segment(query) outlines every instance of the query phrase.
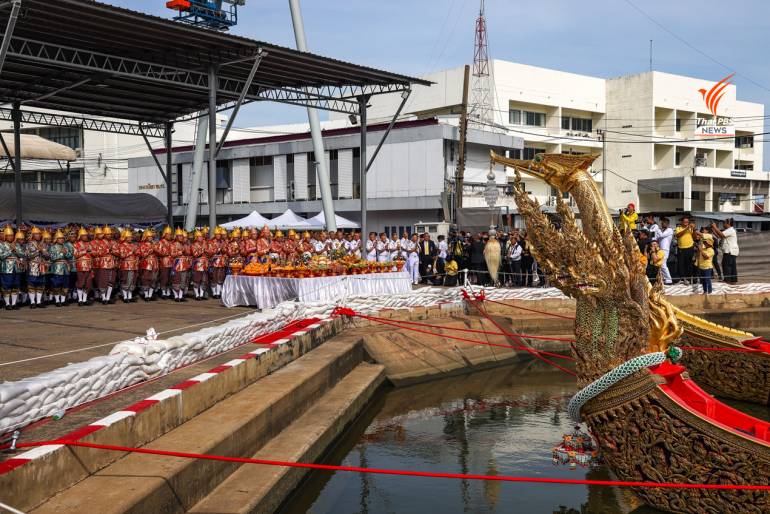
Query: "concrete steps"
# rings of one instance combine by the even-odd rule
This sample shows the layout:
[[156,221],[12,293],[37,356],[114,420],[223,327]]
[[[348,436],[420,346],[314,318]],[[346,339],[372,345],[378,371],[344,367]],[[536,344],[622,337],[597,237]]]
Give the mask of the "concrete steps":
[[[384,366],[366,363],[362,363],[352,371],[293,423],[252,456],[263,459],[299,462],[313,462],[320,458],[334,440],[359,414],[385,379]],[[188,511],[198,514],[237,514],[273,512],[296,487],[307,472],[305,469],[245,464],[228,477],[209,495]]]
[[[356,370],[351,380],[365,373],[363,344],[359,341],[329,341],[288,365],[220,402],[192,419],[148,444],[146,448],[196,453],[248,457],[252,456],[306,413],[311,406]],[[122,458],[57,495],[30,512],[38,513],[97,512],[101,514],[120,513],[171,513],[187,511],[199,502],[238,469],[239,464],[148,455],[128,454]]]

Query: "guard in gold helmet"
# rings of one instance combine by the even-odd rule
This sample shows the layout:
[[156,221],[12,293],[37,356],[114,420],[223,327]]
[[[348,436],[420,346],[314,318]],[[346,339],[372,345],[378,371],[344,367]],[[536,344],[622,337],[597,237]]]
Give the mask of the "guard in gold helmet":
[[95,272],[96,292],[103,305],[107,305],[110,301],[115,281],[116,269],[116,259],[114,254],[117,250],[117,246],[112,239],[112,230],[108,225],[103,228],[95,230],[95,238],[92,242],[91,247]]
[[71,254],[69,248],[65,244],[65,235],[61,230],[57,230],[53,237],[54,241],[48,250],[51,262],[51,292],[54,297],[56,307],[64,307],[68,290],[69,274],[69,261]]
[[226,277],[228,261],[226,253],[226,243],[225,239],[226,231],[223,227],[216,227],[213,238],[207,241],[206,252],[210,262],[209,273],[209,283],[211,290],[212,298],[217,299],[221,297],[222,289]]
[[76,288],[77,278],[76,264],[74,255],[75,251],[74,246],[78,239],[77,233],[74,227],[71,227],[66,233],[66,240],[64,244],[68,248],[70,256],[68,262],[69,266],[68,291],[67,301],[72,300],[79,299]]
[[203,231],[197,229],[194,233],[194,240],[190,247],[190,252],[192,259],[192,284],[196,301],[204,300],[208,287],[208,276],[209,260],[207,252],[207,245]]
[[147,228],[142,235],[142,241],[138,244],[139,266],[139,280],[144,301],[146,302],[151,300],[153,296],[155,285],[157,283],[159,268],[159,260],[157,252],[158,244],[153,240],[154,234],[153,230]]
[[[18,271],[18,264],[20,252],[15,242],[15,232],[10,225],[3,228],[3,238],[0,242],[0,287],[1,285],[6,310],[17,309],[17,305],[20,281]],[[21,253],[23,256],[23,249]]]
[[30,300],[30,308],[44,308],[42,301],[46,286],[46,264],[47,266],[48,245],[42,241],[42,231],[36,226],[30,230],[30,239],[25,246],[25,250],[27,261],[27,288]]
[[15,244],[18,258],[17,273],[19,277],[19,293],[17,306],[26,303],[28,297],[27,280],[28,259],[26,253],[26,236],[24,230],[20,229],[16,231],[15,238]]
[[78,231],[77,236],[77,240],[74,245],[74,254],[76,273],[76,284],[78,305],[83,306],[87,304],[89,292],[92,288],[93,276],[93,259],[91,249],[93,244],[89,240],[89,233],[85,228],[81,227]]
[[162,299],[171,299],[171,277],[174,260],[171,255],[174,235],[170,226],[165,226],[162,232],[162,235],[156,246],[156,250],[159,260],[158,286],[160,290]]
[[133,293],[136,287],[139,269],[139,256],[137,243],[133,241],[133,231],[127,228],[122,235],[122,240],[118,246],[118,255],[120,258],[120,285],[123,302],[128,303],[132,301],[133,297]]
[[187,240],[187,233],[181,229],[175,230],[175,240],[172,246],[171,256],[174,260],[174,264],[172,274],[172,287],[176,302],[184,302],[186,293],[189,283],[189,277],[192,263],[192,259],[190,255],[190,246]]

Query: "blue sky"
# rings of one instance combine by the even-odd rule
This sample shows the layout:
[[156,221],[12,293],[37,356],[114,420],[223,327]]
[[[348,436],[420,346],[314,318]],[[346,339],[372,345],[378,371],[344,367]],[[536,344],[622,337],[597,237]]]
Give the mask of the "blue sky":
[[[770,5],[766,0],[742,0],[735,2],[720,0],[543,0],[536,2],[505,0],[488,0],[486,6],[491,57],[602,77],[611,77],[644,71],[649,68],[649,40],[653,39],[653,67],[657,70],[717,80],[734,70],[739,99],[764,103],[770,116],[770,67],[765,56],[770,46],[770,33],[767,29]],[[302,5],[309,47],[313,52],[353,62],[418,76],[441,69],[467,63],[472,60],[474,25],[478,7],[477,0],[303,0]],[[235,34],[293,47],[294,41],[287,0],[248,0],[240,12],[240,24],[233,30]],[[236,126],[247,126],[306,121],[305,109],[266,103],[244,107]],[[113,4],[170,18],[174,13],[165,8],[165,0],[107,0]],[[710,57],[705,56],[678,39],[633,7],[637,5],[656,21]]]

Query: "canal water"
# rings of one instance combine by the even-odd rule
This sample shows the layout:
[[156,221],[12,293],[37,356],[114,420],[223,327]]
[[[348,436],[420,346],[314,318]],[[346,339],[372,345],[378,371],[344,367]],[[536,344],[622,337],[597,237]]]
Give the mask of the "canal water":
[[[566,413],[567,402],[577,389],[573,378],[535,361],[388,391],[378,399],[326,459],[326,463],[366,467],[477,474],[539,477],[609,479],[606,469],[571,468],[553,464],[551,450],[573,426]],[[609,487],[519,483],[391,476],[342,472],[314,472],[282,510],[284,514],[311,513],[315,514],[424,513],[544,513],[575,514],[654,513],[659,511],[639,505],[630,494]]]

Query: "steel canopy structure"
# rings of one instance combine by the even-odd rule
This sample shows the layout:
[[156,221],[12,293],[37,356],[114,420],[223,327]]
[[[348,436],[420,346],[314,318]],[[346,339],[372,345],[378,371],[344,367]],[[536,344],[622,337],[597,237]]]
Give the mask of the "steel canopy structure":
[[[0,103],[12,104],[13,108],[0,108],[0,119],[13,119],[16,135],[22,121],[80,127],[87,129],[166,138],[167,153],[166,170],[157,162],[166,181],[169,215],[171,211],[171,192],[170,181],[172,125],[174,121],[195,118],[202,114],[235,108],[218,146],[224,141],[241,104],[256,101],[271,101],[360,115],[361,106],[372,95],[400,92],[406,99],[413,84],[430,85],[427,81],[290,49],[268,43],[194,27],[153,16],[88,0],[7,0],[0,3],[0,29],[3,33],[0,49]],[[20,193],[20,164],[18,160],[14,165]],[[209,153],[210,175],[217,151]],[[213,210],[216,202],[209,202],[209,208]]]

